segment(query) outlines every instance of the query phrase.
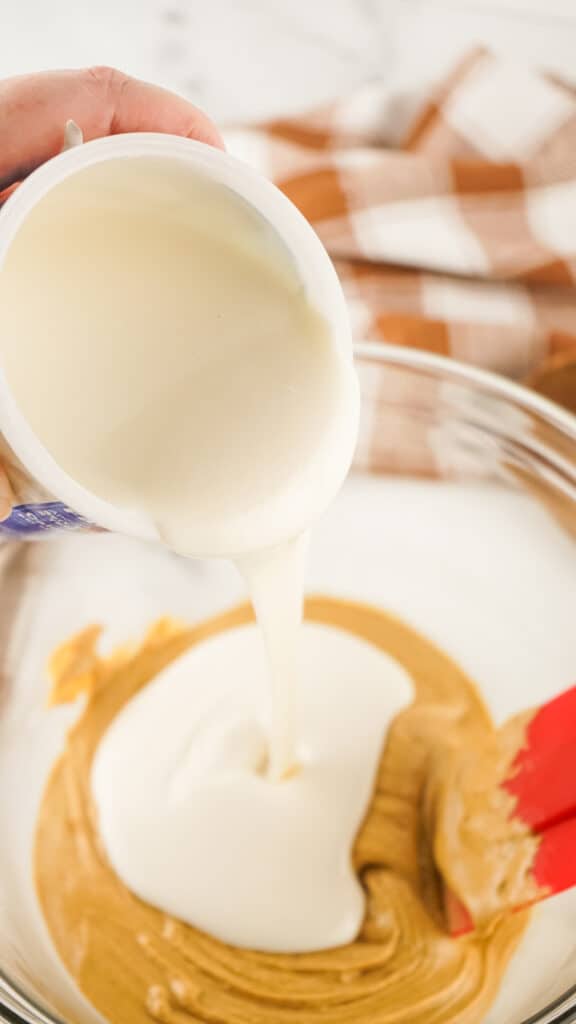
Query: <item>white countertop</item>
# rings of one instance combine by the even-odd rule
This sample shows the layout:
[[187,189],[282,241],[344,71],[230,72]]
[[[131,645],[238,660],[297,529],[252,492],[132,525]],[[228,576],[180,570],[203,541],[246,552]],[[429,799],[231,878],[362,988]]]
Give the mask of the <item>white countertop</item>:
[[576,79],[576,3],[572,0],[48,0],[0,0],[0,76],[52,67],[110,64],[183,92],[219,120],[236,120],[296,110],[345,92],[359,82],[379,78],[412,95],[446,68],[462,51],[479,42],[517,58],[546,66]]

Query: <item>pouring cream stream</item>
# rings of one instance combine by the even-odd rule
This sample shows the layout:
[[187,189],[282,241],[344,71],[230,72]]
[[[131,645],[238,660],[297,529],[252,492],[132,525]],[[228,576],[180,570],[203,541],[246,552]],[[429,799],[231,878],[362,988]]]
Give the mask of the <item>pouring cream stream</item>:
[[[339,892],[340,919],[334,921],[327,899],[301,929],[287,930],[272,901],[253,910],[262,926],[244,928],[218,908],[196,914],[193,899],[182,899],[187,919],[232,942],[298,950],[329,946],[353,938],[362,920],[362,899],[350,866],[350,848],[367,802],[389,714],[409,700],[410,687],[400,669],[385,665],[380,699],[375,697],[373,677],[364,696],[352,668],[349,702],[361,709],[356,726],[360,738],[371,722],[372,743],[364,743],[347,790],[337,772],[321,771],[338,747],[350,712],[343,692],[332,707],[328,680],[317,682],[323,709],[306,731],[307,752],[299,751],[299,643],[307,532],[335,495],[349,468],[357,433],[358,393],[350,354],[334,343],[329,325],[306,292],[291,255],[270,225],[242,198],[182,163],[150,157],[100,162],[68,177],[37,203],[14,238],[0,276],[1,359],[11,391],[36,436],[63,470],[91,493],[115,505],[145,511],[168,547],[182,555],[232,557],[246,580],[264,638],[269,669],[271,712],[259,725],[260,708],[245,707],[254,694],[234,658],[206,660],[202,687],[224,701],[219,711],[200,719],[191,702],[188,727],[182,732],[183,708],[167,698],[128,706],[102,742],[94,767],[94,787],[105,849],[119,876],[141,897],[163,907],[167,900],[162,879],[170,879],[171,897],[187,890],[189,875],[210,879],[210,843],[189,851],[189,872],[178,857],[172,865],[134,842],[135,821],[126,802],[134,777],[130,769],[148,756],[144,736],[165,736],[158,752],[157,781],[185,771],[177,798],[167,785],[156,796],[155,812],[164,807],[163,829],[177,844],[185,817],[197,835],[209,835],[216,816],[222,828],[232,818],[252,830],[245,861],[258,867],[265,846],[268,865],[282,864],[283,896],[304,905],[326,874],[326,891]],[[328,846],[339,852],[332,864],[315,856],[312,806],[333,805]],[[247,689],[230,696],[234,672],[245,679]],[[124,757],[128,788],[118,783]]]

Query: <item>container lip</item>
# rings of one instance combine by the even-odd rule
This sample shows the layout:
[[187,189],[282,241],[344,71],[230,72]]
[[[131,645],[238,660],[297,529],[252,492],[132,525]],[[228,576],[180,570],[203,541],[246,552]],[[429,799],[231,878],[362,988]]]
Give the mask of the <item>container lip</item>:
[[475,386],[479,390],[512,402],[524,411],[536,413],[576,445],[576,416],[555,403],[527,387],[493,372],[462,363],[454,359],[404,347],[368,341],[355,344],[353,349],[355,357],[397,367],[426,371],[429,376],[443,381]]
[[[58,155],[34,171],[10,197],[0,211],[0,270],[15,236],[34,206],[54,187],[75,174],[104,161],[144,157],[176,160],[228,187],[252,206],[269,224],[287,248],[311,303],[328,321],[336,358],[347,363],[352,361],[352,349],[346,304],[336,272],[317,234],[293,203],[271,182],[233,156],[196,140],[159,133],[127,133],[89,141]],[[0,365],[0,429],[17,457],[45,489],[95,525],[146,539],[158,538],[156,527],[148,517],[135,508],[118,508],[92,494],[65,473],[42,445],[20,411]]]

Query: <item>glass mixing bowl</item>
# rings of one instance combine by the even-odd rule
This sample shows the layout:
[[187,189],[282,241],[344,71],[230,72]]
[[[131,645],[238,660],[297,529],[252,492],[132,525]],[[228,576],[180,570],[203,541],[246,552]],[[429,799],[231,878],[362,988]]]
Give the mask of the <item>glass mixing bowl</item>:
[[[545,699],[576,681],[574,610],[576,594],[576,420],[533,394],[492,376],[411,351],[365,346],[356,353],[364,400],[357,464],[342,493],[314,532],[309,588],[367,600],[396,612],[444,647],[479,682],[496,719]],[[45,710],[45,661],[51,649],[71,632],[95,620],[105,622],[107,645],[139,635],[154,617],[168,613],[190,620],[209,615],[242,597],[242,582],[225,563],[192,563],[125,537],[79,534],[49,543],[0,548],[0,836],[0,1021],[32,1024],[99,1019],[77,994],[55,956],[37,909],[30,879],[30,853],[35,817],[44,779],[76,709]],[[576,896],[571,892],[541,904],[486,1024],[576,1021]]]

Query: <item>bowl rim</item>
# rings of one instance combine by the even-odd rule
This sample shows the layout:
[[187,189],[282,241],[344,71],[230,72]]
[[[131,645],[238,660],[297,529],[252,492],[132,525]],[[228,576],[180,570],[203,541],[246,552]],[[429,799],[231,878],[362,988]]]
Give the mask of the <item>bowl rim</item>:
[[493,371],[482,369],[446,356],[432,354],[421,350],[375,342],[354,343],[353,350],[355,358],[371,360],[400,368],[408,368],[426,371],[431,377],[472,385],[495,396],[512,401],[524,410],[538,414],[568,438],[576,443],[576,416],[553,401],[542,396],[525,385],[505,377]]
[[[574,445],[576,480],[576,416],[523,385],[492,372],[442,356],[414,349],[373,342],[354,343],[353,350],[355,359],[370,361],[401,369],[406,368],[426,373],[430,378],[470,385],[478,390],[511,402],[524,411],[538,415]],[[63,1018],[45,1010],[33,999],[27,996],[0,968],[0,1024],[66,1024]],[[520,1024],[573,1024],[576,1020],[576,983],[541,1010],[523,1020]],[[27,1019],[21,1015],[22,1004],[29,1015]]]

